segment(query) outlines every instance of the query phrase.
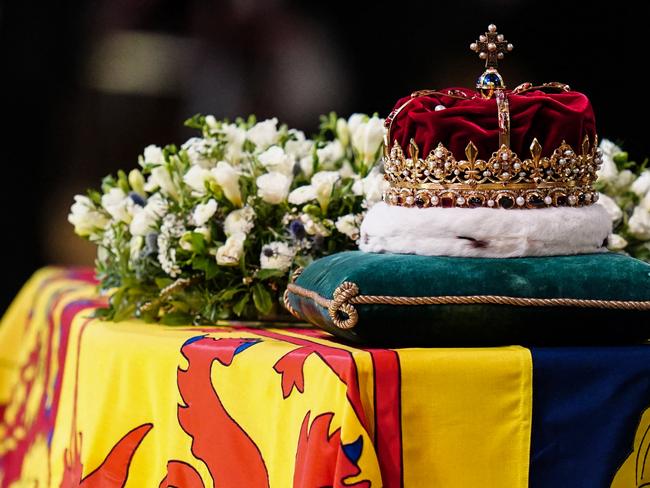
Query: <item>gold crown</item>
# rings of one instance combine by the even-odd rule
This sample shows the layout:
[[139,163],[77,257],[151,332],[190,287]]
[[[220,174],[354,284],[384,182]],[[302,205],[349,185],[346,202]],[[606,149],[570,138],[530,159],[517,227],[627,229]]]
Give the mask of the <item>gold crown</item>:
[[[468,99],[468,95],[457,90],[449,90],[445,93],[429,90],[414,92],[409,100],[393,111],[386,120],[384,147],[385,178],[390,184],[383,196],[385,202],[393,205],[427,207],[439,207],[541,208],[555,206],[587,206],[597,201],[598,195],[593,186],[602,161],[596,136],[591,146],[588,135],[583,140],[579,154],[565,141],[551,153],[550,157],[542,157],[542,145],[534,138],[530,147],[531,157],[523,160],[510,149],[510,118],[508,98],[502,77],[496,70],[498,60],[514,48],[497,31],[496,25],[491,24],[488,29],[470,48],[486,61],[486,69],[476,85],[482,98],[496,98],[499,133],[499,149],[487,160],[478,159],[478,148],[470,140],[465,149],[465,160],[459,160],[441,143],[423,159],[419,157],[420,151],[414,140],[410,139],[408,158],[397,141],[390,148],[391,126],[396,117],[411,101],[420,96],[434,94],[455,98]],[[538,87],[526,82],[513,90],[514,95],[537,89],[569,91],[568,85],[553,82]]]
[[391,186],[384,192],[384,201],[393,205],[425,207],[443,207],[540,208],[554,206],[582,206],[594,203],[599,197],[593,186],[602,160],[596,138],[591,146],[588,136],[584,137],[580,154],[576,153],[572,147],[564,142],[548,157],[542,157],[542,147],[536,138],[530,147],[531,157],[523,160],[504,144],[487,160],[477,159],[478,151],[473,142],[469,142],[465,150],[466,159],[458,160],[441,143],[422,160],[419,156],[419,149],[411,138],[408,158],[403,150],[396,140],[390,151],[385,153],[385,178]]

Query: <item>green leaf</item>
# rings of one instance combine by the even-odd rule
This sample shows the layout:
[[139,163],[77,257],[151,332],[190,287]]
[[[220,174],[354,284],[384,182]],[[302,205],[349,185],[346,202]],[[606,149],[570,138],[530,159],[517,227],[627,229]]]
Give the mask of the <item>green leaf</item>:
[[268,315],[271,311],[273,307],[273,300],[270,294],[266,288],[260,283],[256,283],[252,288],[254,305],[261,315]]
[[273,277],[281,277],[285,276],[286,272],[278,269],[264,268],[266,269],[261,269],[257,272],[256,277],[258,280],[263,281]]
[[237,316],[241,316],[245,308],[248,303],[250,298],[250,294],[245,294],[233,307],[233,311]]
[[204,271],[207,280],[214,278],[219,272],[219,267],[214,259],[210,257],[204,256],[195,256],[193,263],[193,269],[197,270]]
[[195,115],[185,121],[184,124],[187,127],[195,129],[202,129],[202,128],[205,123],[205,117],[201,114],[195,114]]
[[167,313],[161,318],[161,323],[165,325],[192,325],[192,317],[189,313],[175,311]]

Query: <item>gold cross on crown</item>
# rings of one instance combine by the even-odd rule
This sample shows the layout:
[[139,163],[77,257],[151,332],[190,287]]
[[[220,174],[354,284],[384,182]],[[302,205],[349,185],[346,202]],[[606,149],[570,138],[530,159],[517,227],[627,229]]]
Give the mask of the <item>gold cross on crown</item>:
[[503,59],[506,52],[512,51],[514,47],[513,44],[507,42],[504,38],[503,34],[498,34],[496,25],[490,24],[486,33],[479,36],[477,41],[470,44],[470,49],[478,54],[480,59],[485,60],[485,68],[496,68],[499,60]]

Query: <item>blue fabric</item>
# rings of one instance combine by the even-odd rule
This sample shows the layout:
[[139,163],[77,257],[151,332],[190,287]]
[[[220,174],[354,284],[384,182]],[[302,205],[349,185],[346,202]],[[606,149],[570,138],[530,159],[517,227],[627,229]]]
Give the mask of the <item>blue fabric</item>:
[[530,487],[609,487],[617,470],[632,450],[635,432],[643,411],[650,406],[650,346],[629,346],[631,347],[531,348],[533,363],[533,406],[530,477]]

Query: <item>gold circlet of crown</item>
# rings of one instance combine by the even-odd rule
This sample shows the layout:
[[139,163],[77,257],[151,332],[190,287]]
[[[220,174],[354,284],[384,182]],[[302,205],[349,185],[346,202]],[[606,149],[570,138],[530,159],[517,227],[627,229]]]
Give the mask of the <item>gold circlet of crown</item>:
[[447,148],[440,144],[423,159],[415,142],[411,138],[408,157],[396,140],[390,150],[385,150],[385,178],[389,183],[389,187],[383,194],[384,201],[389,204],[410,207],[464,207],[469,208],[484,207],[509,209],[514,208],[538,208],[564,206],[584,206],[597,202],[598,194],[594,186],[602,160],[596,137],[591,145],[589,138],[585,136],[579,154],[565,141],[547,157],[542,157],[542,147],[536,138],[530,146],[531,158],[522,159],[504,144],[486,160],[478,158],[478,150],[472,141],[468,143],[465,150],[465,159],[457,160]]

